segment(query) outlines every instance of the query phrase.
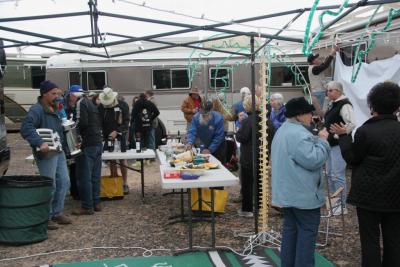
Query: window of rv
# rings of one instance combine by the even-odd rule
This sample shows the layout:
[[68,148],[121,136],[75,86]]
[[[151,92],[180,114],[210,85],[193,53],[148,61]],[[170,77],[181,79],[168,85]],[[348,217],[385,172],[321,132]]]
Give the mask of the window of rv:
[[[356,51],[358,44],[350,44],[352,45],[345,46],[341,46],[339,52],[340,50],[340,56],[344,65],[348,66],[352,66],[355,60],[356,60],[355,55],[356,55]],[[367,48],[367,42],[364,42],[360,44],[360,51],[365,51]],[[367,54],[369,53],[366,53],[362,59],[362,62],[367,62]]]
[[33,65],[29,64],[19,65],[11,65],[11,64],[6,67],[6,73],[7,73],[4,77],[4,87],[24,87],[37,89],[40,87],[40,83],[45,80],[45,65]]
[[231,68],[210,68],[209,71],[209,76],[210,86],[212,89],[223,88],[230,88],[230,76]]
[[152,84],[154,89],[186,89],[190,88],[190,84],[188,74],[188,68],[175,68],[173,69],[152,69]]
[[91,71],[77,72],[71,71],[73,72],[69,72],[69,86],[76,84],[82,85],[81,86],[84,91],[91,90],[102,90],[106,84],[107,79],[106,72],[104,71]]
[[300,86],[305,83],[304,82],[302,76],[307,81],[305,82],[309,83],[308,70],[308,66],[304,65],[297,65],[297,68],[290,66],[273,66],[272,68],[270,85],[273,86]]

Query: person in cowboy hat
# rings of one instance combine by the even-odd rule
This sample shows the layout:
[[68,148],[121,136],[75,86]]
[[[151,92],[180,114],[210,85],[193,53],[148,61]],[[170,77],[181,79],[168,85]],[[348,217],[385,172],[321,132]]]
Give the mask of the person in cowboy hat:
[[181,106],[181,110],[184,114],[184,116],[187,122],[187,130],[188,130],[192,120],[193,116],[199,111],[201,106],[202,100],[200,96],[200,90],[195,86],[191,88],[191,89],[188,96],[183,101]]
[[322,169],[329,156],[330,147],[327,141],[328,133],[325,128],[319,132],[318,136],[314,136],[307,128],[311,123],[314,106],[308,103],[304,97],[291,99],[287,102],[285,115],[287,119],[277,131],[272,142],[271,160],[272,164],[272,205],[282,207],[284,218],[281,251],[282,266],[314,266],[314,254],[317,234],[320,221],[320,207],[325,203],[325,183],[322,174]]
[[[118,99],[118,93],[113,91],[113,89],[109,87],[105,87],[99,96],[100,102],[99,109],[99,113],[101,117],[103,128],[102,126],[103,138],[105,142],[110,138],[114,140],[120,135],[127,133],[129,126],[130,116],[129,111],[129,107],[127,103],[121,99]],[[124,186],[124,194],[129,194],[129,188],[127,182],[127,168],[125,167],[127,164],[126,160],[120,160],[120,165],[121,173],[123,178]],[[118,176],[117,167],[114,161],[110,161],[110,167],[111,175],[114,177]]]
[[324,62],[320,63],[318,59],[320,54],[310,54],[307,59],[309,65],[308,72],[312,94],[317,98],[319,102],[322,110],[324,106],[325,94],[325,76],[323,72],[329,67],[338,50],[337,46],[334,46],[329,56],[325,60]]

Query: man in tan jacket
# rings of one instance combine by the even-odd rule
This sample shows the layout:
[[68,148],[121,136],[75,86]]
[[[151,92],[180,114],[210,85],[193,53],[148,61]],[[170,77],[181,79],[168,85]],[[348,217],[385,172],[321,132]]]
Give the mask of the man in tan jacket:
[[193,117],[199,110],[200,109],[202,100],[200,96],[200,92],[198,88],[194,87],[190,90],[189,94],[184,100],[181,106],[181,110],[184,114],[184,116],[187,122],[187,130],[189,127]]

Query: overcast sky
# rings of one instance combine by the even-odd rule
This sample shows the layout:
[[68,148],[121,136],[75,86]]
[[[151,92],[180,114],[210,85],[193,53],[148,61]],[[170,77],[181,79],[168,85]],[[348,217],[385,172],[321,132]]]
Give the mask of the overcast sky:
[[[243,1],[225,0],[205,0],[199,1],[185,0],[98,0],[98,9],[101,11],[148,18],[202,25],[210,24],[211,22],[149,9],[149,7],[172,11],[198,17],[220,21],[226,21],[274,13],[276,12],[313,6],[314,0],[247,0]],[[17,1],[7,0],[0,0],[0,18],[65,13],[69,12],[88,11],[88,0],[21,0]],[[90,34],[90,23],[89,16],[76,17],[18,22],[0,22],[0,26],[8,27],[62,37],[67,37]],[[102,32],[111,32],[136,36],[142,36],[181,29],[181,28],[103,17],[99,18],[99,27]],[[251,31],[267,33],[273,33],[277,30],[268,28],[280,28],[288,22],[295,15],[290,15],[277,18],[245,23],[255,27],[236,25],[228,28],[244,31]],[[292,35],[303,36],[308,16],[308,12],[289,28],[296,31],[286,31],[281,35],[294,36]],[[16,39],[22,41],[37,41],[43,39],[21,35],[0,30],[0,37]],[[320,5],[342,4],[344,0],[321,0]],[[213,32],[192,32],[184,36],[211,36]],[[43,50],[27,48],[23,52],[30,53]],[[317,28],[317,12],[312,28]],[[144,7],[135,5],[131,3],[146,5]],[[16,50],[8,49],[8,53]]]

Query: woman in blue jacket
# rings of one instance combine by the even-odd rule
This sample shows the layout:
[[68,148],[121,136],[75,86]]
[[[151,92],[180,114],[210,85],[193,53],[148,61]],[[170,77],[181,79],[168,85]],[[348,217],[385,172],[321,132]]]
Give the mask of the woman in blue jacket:
[[325,128],[319,133],[319,137],[315,136],[306,128],[311,124],[314,107],[307,102],[303,96],[287,101],[285,114],[288,120],[277,130],[272,143],[272,205],[282,207],[284,216],[281,250],[282,267],[314,267],[314,255],[316,239],[320,220],[320,207],[325,203],[324,182],[322,175],[322,169],[328,157],[330,147],[327,141],[328,133]]

